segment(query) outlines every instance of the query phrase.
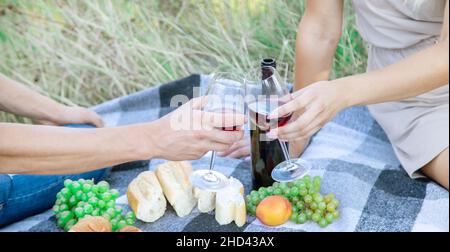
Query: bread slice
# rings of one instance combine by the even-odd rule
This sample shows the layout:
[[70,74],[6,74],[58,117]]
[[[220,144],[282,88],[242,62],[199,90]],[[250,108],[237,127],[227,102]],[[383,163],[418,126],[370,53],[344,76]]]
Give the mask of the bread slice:
[[216,194],[217,193],[205,190],[203,190],[198,188],[194,188],[194,196],[197,200],[197,206],[199,211],[203,213],[207,213],[213,211],[215,208],[216,199],[215,201]]
[[166,208],[167,204],[163,194],[162,188],[154,172],[150,171],[147,171],[142,173],[129,184],[127,194],[129,204],[133,210],[136,216],[136,218],[145,222],[153,222],[157,220],[164,215]]
[[193,187],[189,180],[189,176],[191,175],[192,171],[192,167],[189,162],[169,162],[159,165],[156,169],[156,174],[161,185],[165,196],[176,212],[179,217],[183,217],[191,213],[197,202],[193,194]]
[[226,225],[235,222],[237,226],[242,227],[246,222],[246,212],[245,201],[243,197],[244,192],[244,188],[241,182],[236,179],[231,177],[229,180],[229,183],[227,187],[221,190],[216,193],[216,208],[215,217],[217,222],[221,225]]

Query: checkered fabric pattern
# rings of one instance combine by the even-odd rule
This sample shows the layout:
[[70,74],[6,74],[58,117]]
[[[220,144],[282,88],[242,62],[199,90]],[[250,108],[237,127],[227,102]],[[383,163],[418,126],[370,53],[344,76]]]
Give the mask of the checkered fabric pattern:
[[[220,227],[215,220],[214,213],[204,214],[195,210],[187,217],[179,218],[169,205],[164,217],[153,223],[137,222],[137,226],[145,231],[179,232],[184,231],[205,232],[226,231],[261,231],[265,232],[280,231],[294,232],[298,231],[327,232],[350,231],[449,231],[449,192],[427,179],[414,180],[410,179],[399,163],[384,132],[371,116],[365,107],[355,107],[342,112],[316,135],[302,157],[314,166],[310,174],[322,176],[322,193],[335,193],[341,202],[340,208],[341,218],[323,230],[313,223],[299,225],[288,223],[276,228],[266,227],[253,217],[249,217],[246,225],[240,228],[232,224]],[[202,90],[209,77],[204,75],[193,75],[187,78],[163,85],[111,101],[93,108],[102,115],[108,126],[118,126],[153,121],[175,109],[169,104],[172,96],[182,94],[193,98],[193,89]],[[129,210],[125,193],[129,182],[141,172],[154,169],[165,160],[152,160],[117,167],[108,179],[112,187],[117,188],[122,195],[117,202]],[[218,158],[215,168],[223,173],[237,178],[243,182],[247,194],[251,189],[251,170],[250,161]],[[4,228],[0,231],[60,231],[55,224],[55,219],[50,210]],[[208,168],[209,158],[205,157],[192,163],[194,169]]]

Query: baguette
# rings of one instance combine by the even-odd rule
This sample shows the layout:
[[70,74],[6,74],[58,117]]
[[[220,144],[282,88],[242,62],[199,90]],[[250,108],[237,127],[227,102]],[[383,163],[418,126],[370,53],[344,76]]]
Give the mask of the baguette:
[[156,169],[156,174],[162,187],[165,196],[176,212],[179,217],[184,217],[191,213],[197,202],[193,194],[193,187],[189,180],[189,176],[191,175],[192,171],[192,167],[189,162],[169,162],[159,165]]
[[128,188],[127,195],[129,204],[134,212],[136,216],[136,218],[145,222],[153,222],[157,220],[164,215],[166,208],[167,203],[166,203],[161,186],[154,172],[148,171],[142,173],[130,183]]
[[216,193],[211,191],[203,190],[198,188],[194,188],[194,197],[196,198],[198,202],[197,201],[198,210],[203,213],[207,213],[213,211],[215,208],[216,201],[215,196],[216,198]]

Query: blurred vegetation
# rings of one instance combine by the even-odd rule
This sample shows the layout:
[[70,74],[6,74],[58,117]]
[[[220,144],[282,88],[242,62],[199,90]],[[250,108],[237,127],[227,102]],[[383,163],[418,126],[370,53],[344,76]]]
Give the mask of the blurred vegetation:
[[[275,57],[281,64],[282,71],[292,80],[296,31],[305,7],[304,0],[175,0],[171,1],[151,0],[0,0],[0,72],[5,74],[64,104],[89,106],[194,73],[208,73],[217,70],[240,72],[252,67],[263,57]],[[366,48],[355,27],[351,2],[347,1],[344,33],[336,55],[333,76],[338,77],[365,71]],[[0,113],[0,121],[23,121],[23,119]]]

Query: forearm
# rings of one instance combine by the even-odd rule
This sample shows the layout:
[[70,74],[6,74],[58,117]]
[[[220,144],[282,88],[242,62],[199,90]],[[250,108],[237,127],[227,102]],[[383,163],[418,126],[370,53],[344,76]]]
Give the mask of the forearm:
[[352,76],[337,80],[336,82],[343,85],[343,89],[347,91],[346,98],[349,102],[348,106],[374,104],[405,99],[417,96],[448,84],[449,78],[449,58],[448,39],[430,48],[424,50],[395,64],[380,70],[359,75]]
[[67,174],[79,173],[102,168],[130,161],[139,160],[145,157],[150,159],[153,155],[148,151],[153,143],[142,144],[142,136],[138,134],[142,131],[142,125],[113,128],[91,129],[78,129],[42,126],[33,126],[14,124],[0,124],[0,173],[29,174]]
[[62,113],[63,106],[49,98],[39,94],[23,85],[0,74],[0,110],[22,116],[37,120],[52,121]]

